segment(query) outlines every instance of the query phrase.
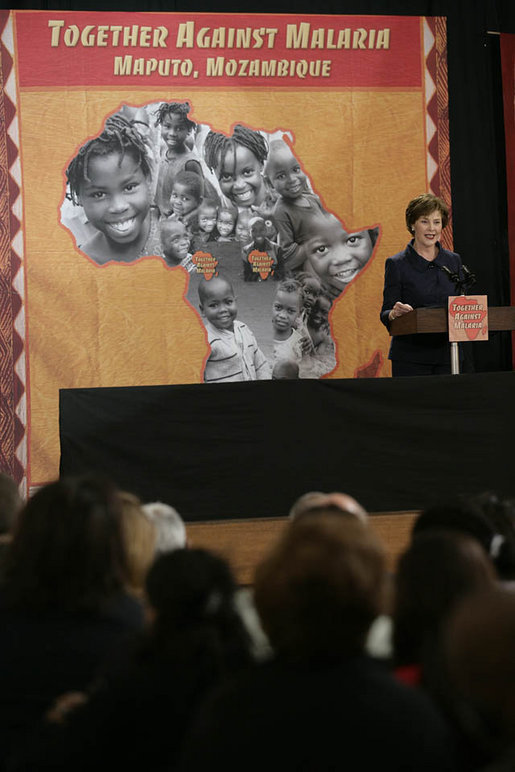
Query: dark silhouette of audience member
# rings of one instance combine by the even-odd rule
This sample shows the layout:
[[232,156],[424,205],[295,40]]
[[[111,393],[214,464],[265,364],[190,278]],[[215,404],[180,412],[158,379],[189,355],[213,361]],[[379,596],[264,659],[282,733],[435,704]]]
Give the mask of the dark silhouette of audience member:
[[18,486],[12,477],[3,472],[0,472],[0,536],[11,532],[23,503]]
[[[355,517],[365,523],[370,523],[368,513],[358,501],[348,494],[341,492],[333,492],[327,493],[316,491],[311,491],[300,496],[294,503],[289,512],[289,519],[296,520],[306,515],[314,515],[320,512],[330,512],[344,516]],[[366,652],[372,656],[388,660],[391,656],[391,618],[385,614],[380,614],[374,621],[369,630],[366,645]]]
[[[202,549],[177,549],[160,555],[149,571],[146,584],[150,616],[148,629],[125,667],[107,676],[83,704],[63,717],[58,704],[51,714],[51,718],[61,720],[61,726],[49,727],[38,736],[17,769],[26,770],[47,765],[54,770],[130,769],[151,770],[174,770],[184,734],[202,699],[210,688],[230,674],[252,665],[251,641],[234,605],[236,586],[229,567],[224,560]],[[66,696],[61,703],[65,713],[67,701]]]
[[118,491],[109,481],[95,476],[60,480],[40,489],[29,499],[18,517],[6,559],[0,589],[0,725],[2,729],[0,752],[2,759],[21,742],[56,696],[70,690],[82,690],[90,683],[102,661],[113,648],[120,645],[128,633],[142,628],[143,616],[140,604],[126,594],[127,568],[121,529],[121,512]]
[[448,616],[459,602],[469,595],[493,587],[496,577],[492,563],[476,539],[453,531],[428,530],[417,534],[398,562],[394,583],[393,630],[394,660],[398,677],[412,684],[424,684],[431,692],[436,665],[435,659],[439,653],[442,628]]
[[276,657],[213,692],[204,705],[187,743],[180,770],[239,769],[317,770],[354,769],[366,770],[449,770],[454,769],[445,725],[426,696],[397,682],[382,664],[364,655],[364,644],[369,626],[381,609],[386,572],[384,551],[374,532],[360,520],[330,512],[294,519],[255,574],[255,602]]
[[512,590],[501,586],[492,591],[464,600],[451,617],[444,634],[445,665],[456,719],[471,746],[470,757],[473,761],[467,769],[479,769],[490,772],[512,772],[515,767],[515,595]]
[[0,571],[2,570],[2,566],[11,536],[11,533],[23,503],[22,497],[20,495],[18,486],[12,477],[3,472],[0,472]]
[[[501,579],[511,580],[515,575],[515,536],[507,538],[506,534],[499,527],[499,522],[494,516],[493,507],[490,508],[484,495],[472,497],[460,497],[439,503],[423,511],[414,524],[412,535],[435,529],[462,533],[474,538],[479,542],[493,563]],[[505,521],[503,528],[509,528]],[[508,517],[505,511],[504,518]]]
[[495,537],[490,551],[495,553],[493,557],[499,576],[503,582],[515,582],[515,500],[504,499],[492,492],[486,491],[471,498],[472,503],[477,506],[495,531]]

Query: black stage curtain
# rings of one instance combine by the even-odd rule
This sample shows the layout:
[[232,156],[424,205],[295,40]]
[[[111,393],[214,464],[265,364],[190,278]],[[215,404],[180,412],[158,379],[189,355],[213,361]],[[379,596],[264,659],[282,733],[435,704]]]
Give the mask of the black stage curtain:
[[454,494],[492,490],[503,496],[515,496],[515,422],[515,373],[482,374],[391,379],[276,381],[211,385],[170,386],[61,390],[60,403],[61,474],[75,474],[92,470],[106,472],[122,487],[139,495],[144,501],[161,500],[176,506],[186,520],[285,516],[296,497],[309,490],[344,490],[357,498],[370,512],[420,509]]

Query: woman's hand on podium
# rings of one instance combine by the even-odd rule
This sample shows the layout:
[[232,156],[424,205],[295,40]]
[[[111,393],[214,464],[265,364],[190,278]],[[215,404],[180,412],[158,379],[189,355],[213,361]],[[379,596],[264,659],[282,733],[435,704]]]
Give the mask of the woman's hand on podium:
[[413,307],[409,304],[397,301],[393,308],[390,312],[388,317],[390,322],[396,318],[412,311],[413,311]]

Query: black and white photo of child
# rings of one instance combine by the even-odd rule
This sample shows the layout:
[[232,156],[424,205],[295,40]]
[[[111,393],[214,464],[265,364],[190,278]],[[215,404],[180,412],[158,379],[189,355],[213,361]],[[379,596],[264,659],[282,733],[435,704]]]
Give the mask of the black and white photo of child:
[[186,226],[181,220],[171,217],[169,218],[162,218],[160,222],[160,235],[163,254],[166,264],[171,267],[183,267],[190,273],[194,272],[196,268],[192,260],[191,247],[191,240],[189,232]]
[[271,319],[273,331],[273,357],[272,368],[280,360],[286,360],[300,365],[303,357],[303,346],[302,335],[296,327],[296,323],[301,312],[301,286],[295,279],[286,279],[279,283],[272,306],[272,314]]
[[220,205],[217,215],[216,228],[217,233],[216,240],[219,242],[231,242],[235,240],[235,229],[238,216],[238,212],[235,206],[230,204]]
[[[251,241],[243,247],[242,251],[243,269],[243,277],[244,281],[257,281],[266,280],[269,276],[273,276],[276,280],[281,278],[280,265],[280,250],[278,244],[272,241],[267,235],[267,228],[265,220],[261,217],[256,215],[249,219],[249,224]],[[267,256],[269,260],[268,274],[266,275],[266,271],[258,271],[259,265],[252,261],[254,253]]]
[[81,206],[90,229],[91,236],[83,243],[77,243],[78,248],[99,265],[111,262],[133,262],[144,255],[161,255],[158,228],[158,212],[151,204],[152,175],[147,146],[143,137],[133,125],[120,115],[114,115],[107,119],[103,130],[97,137],[86,142],[68,165],[66,172],[69,196],[74,205]]
[[157,172],[155,203],[162,215],[169,215],[171,211],[171,198],[174,182],[178,174],[184,170],[202,176],[202,167],[196,149],[194,139],[197,124],[188,117],[191,108],[188,102],[162,102],[155,111],[155,124],[161,131],[162,142],[159,151],[159,162]]
[[248,326],[237,319],[238,309],[235,293],[231,283],[220,275],[209,280],[201,279],[198,286],[199,306],[206,328],[210,353],[205,365],[204,374],[204,382],[215,383],[254,380],[268,380],[272,376],[269,364],[260,349],[254,335]]
[[273,212],[285,264],[290,271],[300,268],[306,260],[303,245],[314,233],[313,220],[326,213],[318,197],[308,187],[306,175],[303,171],[300,163],[285,140],[274,140],[270,145],[268,158],[265,169],[267,178],[278,197]]
[[302,268],[305,272],[310,273],[318,278],[325,292],[334,300],[340,296],[350,282],[354,280],[367,265],[372,255],[379,232],[378,227],[368,229],[352,233],[348,233],[333,215],[324,215],[312,221],[313,234],[307,241],[304,247],[306,258]]
[[221,205],[217,199],[204,197],[198,208],[196,227],[193,228],[193,236],[192,247],[193,251],[203,250],[208,243],[216,239],[216,228],[219,206]]
[[191,228],[196,228],[198,224],[198,211],[203,199],[203,181],[200,175],[196,173],[183,170],[177,174],[173,183],[170,199],[170,204],[171,210],[170,215],[182,221],[186,225]]
[[242,125],[236,125],[231,136],[212,131],[207,134],[204,146],[204,158],[208,166],[215,174],[218,180],[221,192],[226,197],[238,208],[250,208],[257,209],[262,206],[269,206],[274,197],[264,177],[264,167],[268,154],[268,144],[263,135],[259,132]]

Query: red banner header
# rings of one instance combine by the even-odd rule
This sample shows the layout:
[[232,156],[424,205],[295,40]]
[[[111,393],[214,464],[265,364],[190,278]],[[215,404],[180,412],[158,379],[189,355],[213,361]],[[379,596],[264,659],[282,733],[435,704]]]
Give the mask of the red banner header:
[[317,16],[241,14],[147,14],[79,12],[29,12],[16,12],[16,22],[20,87],[73,86],[116,86],[153,85],[241,87],[419,87],[421,83],[421,18],[388,16]]

